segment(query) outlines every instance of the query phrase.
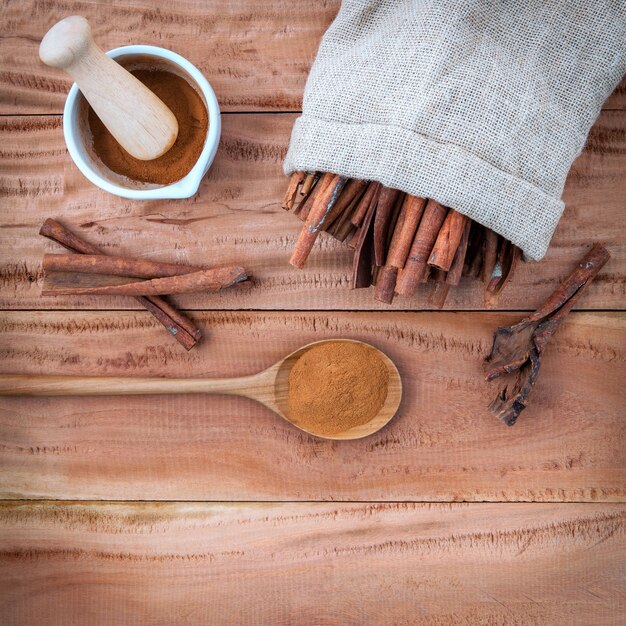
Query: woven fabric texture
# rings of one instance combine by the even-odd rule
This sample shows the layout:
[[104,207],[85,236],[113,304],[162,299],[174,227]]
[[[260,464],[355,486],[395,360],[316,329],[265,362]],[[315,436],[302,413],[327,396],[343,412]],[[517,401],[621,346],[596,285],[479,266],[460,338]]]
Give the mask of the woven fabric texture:
[[325,34],[305,87],[302,117],[296,119],[284,168],[286,174],[299,170],[320,170],[382,183],[421,197],[430,197],[471,217],[517,244],[531,260],[543,258],[564,207],[561,196],[569,167],[583,148],[588,133],[604,102],[626,72],[626,4],[619,0],[344,0],[336,19]]

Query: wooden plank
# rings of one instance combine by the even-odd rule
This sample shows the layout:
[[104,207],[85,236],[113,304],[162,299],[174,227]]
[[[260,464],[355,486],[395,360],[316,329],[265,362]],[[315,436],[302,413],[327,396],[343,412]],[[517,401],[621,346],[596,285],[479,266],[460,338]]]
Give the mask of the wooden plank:
[[295,624],[356,625],[508,624],[598,625],[619,623],[625,608],[623,572],[625,505],[539,504],[240,504],[87,504],[10,502],[0,506],[0,568],[3,584],[0,594],[0,618],[5,625],[92,624],[271,624],[278,626]]
[[[40,298],[42,254],[61,249],[36,234],[46,217],[62,218],[81,235],[115,253],[194,264],[241,263],[257,277],[254,290],[232,290],[221,295],[189,295],[177,299],[184,308],[219,309],[390,309],[374,300],[373,290],[350,290],[351,253],[326,235],[321,236],[304,271],[296,271],[286,262],[302,223],[279,207],[286,183],[281,167],[295,115],[229,115],[224,118],[223,140],[215,164],[195,198],[179,201],[135,202],[114,197],[90,185],[70,162],[63,143],[59,117],[22,117],[0,120],[0,196],[0,308],[137,308],[134,299],[110,298]],[[625,303],[626,245],[626,188],[622,182],[626,164],[626,112],[603,112],[593,131],[586,150],[573,166],[565,192],[567,208],[547,257],[539,264],[522,264],[511,286],[505,290],[498,309],[530,309],[538,305],[583,255],[593,240],[606,244],[614,256],[579,305],[585,308],[623,308]],[[451,290],[446,306],[451,309],[484,309],[482,289],[476,281],[466,281],[460,288]],[[417,309],[429,307],[424,289],[414,298],[397,298],[391,309]]]
[[204,395],[91,398],[0,398],[0,498],[255,500],[327,500],[500,501],[622,501],[626,494],[623,409],[625,401],[626,314],[574,313],[548,348],[531,405],[512,429],[502,424],[486,410],[498,387],[482,381],[481,357],[488,352],[495,327],[519,319],[519,314],[471,313],[296,313],[274,312],[206,313],[193,315],[206,331],[207,340],[187,354],[144,312],[7,312],[0,314],[0,371],[4,373],[213,377],[247,375],[263,369],[309,341],[342,336],[368,341],[384,350],[397,364],[404,381],[404,398],[398,415],[381,432],[362,440],[347,442],[320,441],[299,431],[253,401],[233,397]]
[[300,110],[304,85],[322,35],[336,14],[341,1],[310,2],[282,0],[188,0],[182,1],[154,0],[147,4],[140,0],[90,2],[85,0],[71,0],[61,3],[51,0],[26,0],[18,2],[2,0],[0,10],[0,109],[0,114],[24,114],[61,113],[71,82],[61,71],[45,66],[38,58],[38,46],[43,35],[57,21],[70,15],[83,15],[90,21],[97,43],[105,50],[132,44],[148,44],[167,48],[181,54],[198,67],[212,85],[223,111]]
[[[222,108],[227,111],[300,110],[304,84],[322,35],[336,14],[340,0],[314,2],[279,0],[214,0],[207,2],[200,0],[153,0],[148,6],[139,0],[105,2],[34,0],[11,1],[2,0],[0,15],[0,114],[61,113],[70,82],[58,71],[45,66],[37,59],[40,38],[53,23],[69,15],[80,14],[90,19],[96,40],[104,49],[139,43],[165,47],[185,56],[201,70],[215,89]],[[623,81],[604,106],[610,109],[626,109],[626,81]]]
[[603,106],[603,110],[621,110],[626,109],[626,77],[624,77],[620,83],[606,101]]

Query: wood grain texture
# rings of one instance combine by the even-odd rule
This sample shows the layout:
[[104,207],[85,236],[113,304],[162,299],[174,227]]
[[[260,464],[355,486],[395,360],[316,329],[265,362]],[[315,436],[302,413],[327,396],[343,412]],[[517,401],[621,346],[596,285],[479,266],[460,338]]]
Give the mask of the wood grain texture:
[[[295,115],[224,115],[223,139],[214,165],[194,198],[178,201],[135,202],[111,196],[89,184],[70,161],[63,142],[60,117],[21,117],[0,119],[0,242],[0,308],[137,308],[134,300],[108,297],[76,297],[40,298],[42,253],[60,251],[59,246],[36,235],[46,217],[60,217],[81,236],[113,253],[195,265],[241,264],[254,274],[257,286],[250,290],[231,290],[219,295],[189,295],[176,298],[181,307],[201,309],[390,309],[374,299],[373,290],[350,290],[351,252],[322,233],[303,272],[294,270],[287,262],[302,223],[279,207],[287,182],[280,169]],[[626,112],[622,111],[603,112],[592,132],[585,151],[573,166],[564,195],[567,208],[546,258],[538,264],[522,264],[497,306],[504,309],[531,309],[537,306],[569,272],[595,239],[608,247],[613,257],[579,305],[584,308],[624,308],[626,289],[626,187],[622,181],[626,163]],[[467,281],[451,291],[445,307],[452,309],[484,309],[481,284]],[[398,297],[391,308],[402,309],[428,308],[425,288],[420,289],[416,298]]]
[[147,4],[139,0],[92,2],[85,0],[1,0],[0,9],[0,114],[61,113],[71,81],[63,72],[45,66],[38,58],[39,42],[47,30],[60,19],[72,15],[82,15],[90,21],[96,42],[104,50],[131,44],[146,44],[167,48],[184,56],[200,70],[210,82],[223,111],[300,110],[304,85],[323,33],[337,13],[340,0],[314,2],[279,0],[212,0],[208,2],[201,0],[153,0]]
[[263,406],[246,399],[221,396],[39,398],[0,398],[0,496],[7,498],[43,498],[139,500],[363,500],[466,501],[497,500],[548,501],[622,501],[626,495],[623,410],[625,399],[626,315],[619,313],[573,313],[548,347],[530,406],[512,428],[506,427],[486,410],[500,385],[483,381],[481,359],[488,352],[494,328],[518,320],[521,314],[471,313],[316,313],[254,312],[193,314],[208,339],[186,354],[146,312],[5,312],[0,315],[0,369],[3,373],[30,374],[227,377],[256,373],[312,340],[343,337],[367,341],[382,350],[396,362],[403,380],[404,394],[398,415],[384,429],[368,438],[349,442],[324,441],[299,432]]
[[[300,110],[304,84],[322,36],[337,12],[341,0],[326,0],[314,2],[281,0],[214,0],[207,2],[200,0],[153,0],[147,5],[139,0],[92,2],[85,0],[1,0],[0,12],[0,114],[60,113],[71,82],[60,72],[44,66],[38,59],[37,48],[44,33],[57,21],[69,15],[83,15],[91,22],[96,40],[104,50],[131,44],[149,44],[168,48],[185,56],[200,69],[215,89],[221,108],[226,111]],[[609,109],[626,109],[626,81],[623,81],[604,106]]]
[[88,504],[11,502],[0,505],[0,619],[5,626],[39,625],[127,624],[314,625],[445,625],[599,625],[619,623],[626,607],[623,579],[624,535],[626,509],[625,505],[477,504],[186,504]]

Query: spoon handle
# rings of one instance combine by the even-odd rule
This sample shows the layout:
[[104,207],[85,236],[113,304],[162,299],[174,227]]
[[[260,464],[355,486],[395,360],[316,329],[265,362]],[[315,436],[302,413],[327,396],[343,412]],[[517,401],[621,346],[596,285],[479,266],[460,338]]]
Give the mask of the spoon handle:
[[0,375],[0,396],[99,396],[122,395],[202,393],[215,393],[241,395],[262,401],[264,396],[271,392],[263,373],[237,378],[210,379],[196,378],[153,378],[107,377],[14,375]]

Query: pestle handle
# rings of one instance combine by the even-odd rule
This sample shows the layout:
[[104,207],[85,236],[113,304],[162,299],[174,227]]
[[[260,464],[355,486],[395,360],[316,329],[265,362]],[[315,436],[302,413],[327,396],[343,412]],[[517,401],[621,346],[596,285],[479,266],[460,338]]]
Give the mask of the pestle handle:
[[178,123],[170,109],[151,91],[129,72],[103,52],[94,42],[89,24],[82,16],[71,16],[60,21],[47,32],[40,45],[39,54],[42,61],[50,66],[64,69],[75,81],[83,94],[103,123],[123,148],[135,158],[143,160],[155,159],[169,150],[176,140],[178,133]]

